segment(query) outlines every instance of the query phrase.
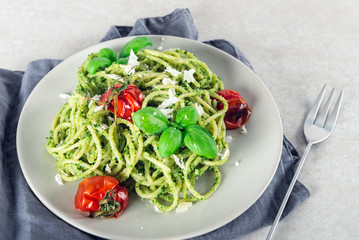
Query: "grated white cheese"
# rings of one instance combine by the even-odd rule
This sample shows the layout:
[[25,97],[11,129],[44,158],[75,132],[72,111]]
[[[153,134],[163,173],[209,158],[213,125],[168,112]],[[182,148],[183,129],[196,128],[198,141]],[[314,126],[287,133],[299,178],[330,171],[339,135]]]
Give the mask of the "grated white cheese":
[[131,106],[126,104],[125,105],[124,107],[127,109],[131,109]]
[[193,205],[192,202],[183,202],[179,203],[176,209],[176,212],[179,213],[185,212]]
[[173,76],[175,77],[179,75],[180,74],[182,73],[177,70],[171,67],[167,67],[164,72],[168,72],[169,73]]
[[89,102],[88,107],[90,110],[91,105],[95,102],[91,99]]
[[97,106],[96,108],[95,106],[94,112],[96,112],[102,110],[103,110],[103,106]]
[[239,161],[236,161],[235,164],[236,167],[240,166],[239,165]]
[[171,88],[168,90],[169,98],[164,100],[158,107],[158,109],[165,109],[173,104],[178,103],[176,102],[181,101],[180,99],[176,97],[175,90],[176,89]]
[[135,73],[135,68],[141,64],[137,61],[138,57],[135,54],[131,48],[131,50],[129,58],[127,65],[121,65],[121,67],[123,67],[127,75],[129,75]]
[[240,133],[242,134],[246,134],[247,132],[247,130],[244,124],[240,129]]
[[61,98],[65,101],[67,101],[71,96],[68,94],[61,93],[60,95],[59,93],[60,98]]
[[64,185],[63,184],[62,178],[60,174],[56,174],[55,177],[56,182],[60,185]]
[[193,76],[193,75],[195,72],[195,70],[193,69],[189,69],[191,70],[185,70],[184,73],[184,81],[186,81],[190,83],[192,82],[192,84],[195,80]]
[[155,204],[154,207],[154,208],[156,212],[162,213]]
[[111,169],[108,164],[106,164],[105,171],[110,174],[111,174],[112,170],[111,172]]
[[100,101],[100,99],[101,95],[96,95],[91,98],[96,101]]
[[225,137],[225,141],[228,143],[232,142],[234,139],[231,135],[226,135]]
[[163,50],[163,43],[161,43],[159,47],[156,49],[160,51]]
[[123,82],[123,78],[122,80],[121,76],[114,74],[107,74],[108,77],[114,80]]
[[158,109],[162,112],[162,114],[163,112],[167,119],[173,118],[172,117],[174,116],[170,113],[172,113],[174,109]]
[[184,169],[184,165],[183,158],[182,156],[180,160],[175,154],[173,154],[173,158],[174,158],[176,164],[182,169]]
[[109,128],[108,125],[102,123],[100,124],[101,128],[105,130]]
[[165,79],[164,77],[162,81],[163,85],[172,84],[174,84],[172,85],[176,84],[176,81],[172,80],[169,78],[165,77]]
[[195,109],[196,109],[200,117],[204,112],[203,108],[200,104],[196,103],[193,105],[195,105]]

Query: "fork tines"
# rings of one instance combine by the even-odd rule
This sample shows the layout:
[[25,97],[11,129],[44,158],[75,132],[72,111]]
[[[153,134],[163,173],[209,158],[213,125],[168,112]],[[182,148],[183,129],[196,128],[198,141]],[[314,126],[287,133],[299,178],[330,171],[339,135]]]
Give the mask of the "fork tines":
[[315,102],[315,103],[308,114],[306,121],[310,121],[311,124],[315,123],[314,124],[320,127],[323,127],[329,129],[333,129],[335,125],[338,118],[340,108],[343,96],[343,92],[342,90],[335,105],[333,109],[330,114],[328,114],[331,104],[335,90],[335,88],[332,89],[326,102],[319,113],[318,115],[318,112],[326,89],[326,85],[325,84],[321,91]]

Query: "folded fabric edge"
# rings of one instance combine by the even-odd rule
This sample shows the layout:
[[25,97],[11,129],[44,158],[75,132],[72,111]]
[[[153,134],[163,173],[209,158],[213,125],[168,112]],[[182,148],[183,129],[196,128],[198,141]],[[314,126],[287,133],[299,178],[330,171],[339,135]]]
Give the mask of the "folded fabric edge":
[[172,13],[162,16],[158,17],[154,17],[140,18],[135,22],[134,26],[122,26],[112,25],[105,35],[100,41],[101,42],[123,37],[141,35],[163,35],[183,37],[189,38],[194,40],[198,40],[198,31],[194,23],[194,21],[189,9],[185,8],[183,9],[175,9]]

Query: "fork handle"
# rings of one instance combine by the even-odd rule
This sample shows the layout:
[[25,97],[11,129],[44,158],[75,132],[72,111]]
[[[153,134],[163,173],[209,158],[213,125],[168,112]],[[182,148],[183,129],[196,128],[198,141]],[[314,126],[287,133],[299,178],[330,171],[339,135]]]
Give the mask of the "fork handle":
[[287,191],[285,196],[279,209],[275,219],[268,234],[266,238],[266,240],[271,240],[273,236],[273,234],[276,228],[282,214],[287,203],[294,186],[300,172],[305,161],[309,151],[313,143],[309,142],[306,147],[301,159],[296,170],[292,180]]

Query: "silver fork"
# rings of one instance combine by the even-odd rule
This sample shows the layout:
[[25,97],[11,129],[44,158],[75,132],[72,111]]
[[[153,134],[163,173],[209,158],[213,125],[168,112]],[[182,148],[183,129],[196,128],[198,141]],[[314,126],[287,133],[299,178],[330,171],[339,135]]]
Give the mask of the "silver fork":
[[303,131],[307,141],[307,145],[301,159],[288,189],[278,212],[270,230],[266,238],[266,240],[272,239],[273,234],[279,221],[287,202],[300,172],[304,163],[308,153],[312,145],[324,141],[331,134],[334,128],[337,121],[342,100],[343,96],[343,90],[340,94],[334,108],[329,116],[328,113],[334,93],[334,87],[332,90],[322,110],[318,113],[324,93],[325,93],[326,86],[325,84],[316,100],[313,106],[309,112],[305,120],[304,125]]

